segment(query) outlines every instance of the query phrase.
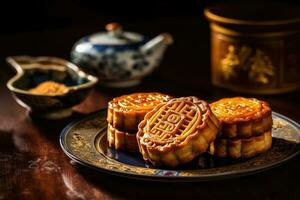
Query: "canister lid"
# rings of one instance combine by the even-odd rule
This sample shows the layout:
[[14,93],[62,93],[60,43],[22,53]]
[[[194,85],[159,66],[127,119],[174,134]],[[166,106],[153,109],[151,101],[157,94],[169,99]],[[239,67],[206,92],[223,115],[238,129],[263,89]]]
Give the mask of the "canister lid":
[[283,25],[296,23],[300,23],[300,6],[296,5],[292,5],[283,3],[271,3],[263,2],[259,3],[231,3],[215,4],[210,6],[205,9],[204,13],[207,18],[211,21],[218,23],[237,25],[249,25],[262,26]]

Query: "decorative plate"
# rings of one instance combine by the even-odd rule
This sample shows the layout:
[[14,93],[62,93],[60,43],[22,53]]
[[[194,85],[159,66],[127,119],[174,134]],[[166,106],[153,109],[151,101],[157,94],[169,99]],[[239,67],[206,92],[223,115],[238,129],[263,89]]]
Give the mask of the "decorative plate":
[[272,148],[267,152],[249,159],[242,159],[234,160],[217,158],[207,154],[202,155],[190,163],[175,169],[169,168],[156,168],[144,162],[140,153],[130,153],[123,151],[118,151],[108,147],[106,137],[107,122],[106,121],[106,110],[102,110],[92,114],[81,120],[72,123],[63,130],[60,137],[60,143],[63,150],[70,158],[83,165],[93,168],[97,170],[115,175],[138,179],[142,179],[156,181],[206,181],[247,175],[263,171],[279,165],[292,158],[298,154],[300,150],[300,125],[288,118],[280,114],[273,112],[273,131],[272,129],[273,141]]

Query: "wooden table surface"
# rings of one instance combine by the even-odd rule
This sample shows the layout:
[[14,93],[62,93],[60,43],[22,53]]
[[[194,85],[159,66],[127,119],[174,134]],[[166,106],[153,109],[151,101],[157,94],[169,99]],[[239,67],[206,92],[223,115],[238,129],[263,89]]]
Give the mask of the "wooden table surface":
[[[94,171],[73,162],[64,154],[59,145],[59,134],[66,125],[75,119],[81,118],[89,113],[105,107],[111,98],[126,93],[142,91],[158,91],[168,93],[175,96],[181,96],[194,95],[207,100],[212,100],[227,96],[234,96],[243,94],[229,92],[224,90],[212,87],[210,83],[209,72],[209,36],[207,27],[203,28],[199,26],[197,20],[185,20],[184,23],[180,21],[164,21],[159,23],[160,27],[168,27],[168,31],[174,35],[177,41],[169,50],[160,68],[156,73],[145,80],[140,86],[127,89],[114,89],[98,88],[94,89],[85,101],[74,108],[75,114],[70,118],[55,121],[31,119],[25,109],[18,105],[4,84],[14,73],[4,62],[4,56],[19,54],[44,55],[53,55],[68,58],[68,53],[71,45],[77,37],[97,30],[93,29],[75,29],[77,35],[68,36],[74,29],[57,30],[50,32],[34,32],[11,35],[6,35],[0,38],[1,45],[10,49],[1,48],[0,95],[0,199],[153,199],[232,199],[300,199],[299,181],[300,183],[299,156],[281,166],[275,168],[265,172],[245,177],[219,181],[191,183],[164,183],[140,181],[117,177]],[[287,94],[268,96],[256,96],[270,102],[273,110],[285,115],[300,123],[300,98],[299,91]],[[150,28],[155,22],[148,22],[148,24],[140,24],[137,29],[152,32],[158,31]],[[191,26],[196,27],[192,33],[183,31]],[[204,33],[202,40],[197,40],[200,33]],[[66,38],[61,42],[60,37]]]

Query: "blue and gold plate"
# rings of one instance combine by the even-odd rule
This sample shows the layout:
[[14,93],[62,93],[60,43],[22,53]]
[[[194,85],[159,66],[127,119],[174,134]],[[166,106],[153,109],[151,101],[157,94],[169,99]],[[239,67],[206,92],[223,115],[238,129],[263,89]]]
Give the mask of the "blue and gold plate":
[[108,147],[106,136],[107,125],[106,118],[107,110],[103,110],[92,114],[81,120],[72,123],[63,130],[60,137],[60,143],[63,150],[70,158],[79,163],[97,170],[115,175],[131,178],[158,181],[205,181],[228,178],[247,175],[263,171],[279,165],[287,161],[297,155],[300,150],[300,125],[288,118],[280,114],[273,112],[273,131],[272,129],[273,141],[272,148],[267,152],[249,159],[240,159],[236,160],[216,158],[208,154],[202,155],[190,163],[176,168],[156,168],[144,162],[142,158],[141,154],[115,150]]

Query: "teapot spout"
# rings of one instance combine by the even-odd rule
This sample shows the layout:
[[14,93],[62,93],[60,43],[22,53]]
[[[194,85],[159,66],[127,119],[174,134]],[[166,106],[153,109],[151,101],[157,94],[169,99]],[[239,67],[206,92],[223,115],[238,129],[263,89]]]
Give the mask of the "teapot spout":
[[154,50],[159,47],[164,46],[165,46],[169,45],[173,43],[173,38],[170,34],[166,33],[162,33],[152,39],[142,46],[141,50],[143,53]]

